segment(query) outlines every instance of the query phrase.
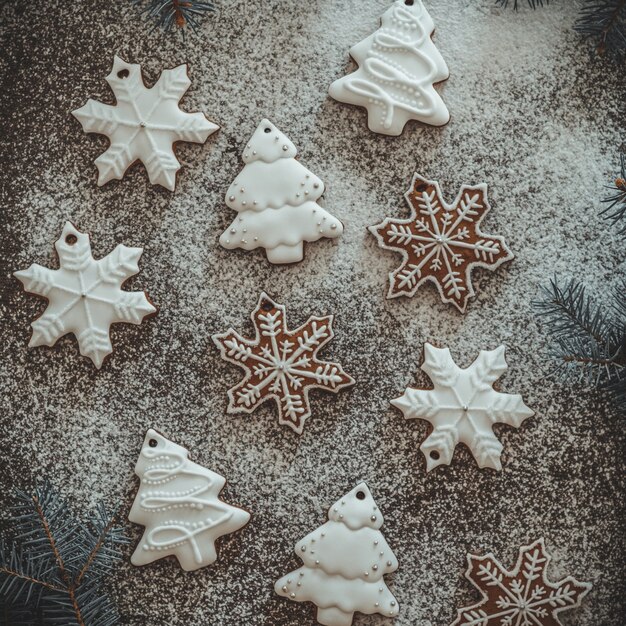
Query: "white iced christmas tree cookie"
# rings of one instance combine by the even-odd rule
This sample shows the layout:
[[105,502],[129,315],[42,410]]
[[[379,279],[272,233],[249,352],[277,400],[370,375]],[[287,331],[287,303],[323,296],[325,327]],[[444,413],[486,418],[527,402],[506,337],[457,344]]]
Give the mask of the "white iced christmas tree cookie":
[[226,193],[226,205],[238,212],[238,216],[220,237],[220,244],[227,249],[241,248],[247,250],[263,247],[270,262],[277,264],[298,262],[303,259],[303,241],[312,242],[324,237],[333,238],[340,236],[343,231],[342,223],[316,203],[324,191],[324,183],[295,159],[297,151],[293,143],[269,121],[264,118],[247,145],[243,155],[244,167]]
[[220,127],[207,119],[202,112],[186,113],[179,108],[179,102],[191,83],[188,77],[186,63],[172,69],[163,70],[156,84],[150,89],[144,85],[140,64],[130,64],[115,55],[112,72],[105,78],[116,96],[116,105],[110,105],[89,99],[85,105],[71,113],[80,121],[85,132],[106,135],[110,140],[110,146],[95,162],[99,171],[98,185],[103,185],[113,179],[122,179],[127,169],[139,159],[147,169],[150,182],[174,191],[177,172],[181,167],[174,153],[174,144],[181,141],[202,143]]
[[395,136],[400,135],[409,119],[437,126],[446,124],[449,120],[448,110],[432,84],[448,79],[449,74],[447,65],[431,39],[435,26],[421,0],[397,0],[383,15],[380,29],[350,49],[351,56],[359,66],[356,71],[333,82],[329,90],[330,96],[339,101],[365,107],[368,111],[368,125],[371,131]]
[[99,369],[105,357],[113,351],[109,334],[111,324],[121,322],[140,324],[145,315],[157,312],[155,307],[149,302],[145,292],[130,292],[120,289],[126,280],[139,272],[138,261],[142,253],[142,248],[130,248],[120,244],[107,256],[99,260],[93,258],[88,235],[79,231],[68,221],[55,245],[61,267],[55,271],[34,263],[28,269],[13,273],[24,285],[26,291],[44,297],[49,301],[45,312],[31,324],[33,331],[29,346],[53,346],[60,337],[71,332],[76,336],[81,354],[90,358]]
[[170,555],[175,556],[184,570],[190,571],[212,564],[217,558],[215,542],[220,536],[237,531],[248,523],[250,515],[247,511],[227,504],[218,498],[226,482],[223,477],[189,460],[187,450],[151,429],[146,434],[135,472],[142,482],[129,515],[130,521],[147,527],[131,559],[134,565],[141,566]]
[[428,472],[440,464],[450,464],[457,444],[464,443],[471,451],[480,467],[501,470],[500,458],[503,447],[491,429],[494,423],[502,423],[519,428],[524,420],[534,414],[524,403],[520,395],[501,393],[493,389],[493,384],[508,368],[504,357],[505,347],[501,346],[491,351],[482,350],[469,368],[462,369],[453,361],[449,349],[440,349],[426,343],[424,347],[424,362],[420,368],[431,378],[434,385],[432,390],[408,388],[402,396],[390,402],[399,408],[407,419],[419,418],[432,423],[433,431],[420,447],[426,458]]
[[396,617],[400,607],[382,577],[398,569],[398,562],[380,530],[383,523],[383,518],[366,484],[361,483],[332,506],[328,512],[329,521],[296,544],[295,553],[304,563],[303,567],[288,574],[275,583],[275,590],[277,594],[298,602],[310,601],[318,606],[317,621],[325,626],[351,626],[355,611],[367,614],[378,613],[385,616]]

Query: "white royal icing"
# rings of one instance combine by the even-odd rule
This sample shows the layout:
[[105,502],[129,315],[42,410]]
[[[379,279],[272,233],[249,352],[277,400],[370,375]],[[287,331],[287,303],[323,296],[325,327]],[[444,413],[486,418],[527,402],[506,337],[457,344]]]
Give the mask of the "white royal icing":
[[31,324],[33,331],[29,346],[53,346],[60,337],[71,332],[76,336],[81,354],[90,358],[99,369],[105,357],[112,352],[109,330],[112,323],[122,322],[140,324],[145,315],[156,312],[156,308],[149,302],[144,292],[128,292],[121,289],[123,282],[139,272],[138,261],[142,253],[142,248],[131,248],[120,244],[107,256],[97,261],[93,258],[88,235],[79,231],[68,221],[55,245],[60,261],[60,268],[55,271],[34,263],[26,270],[15,272],[15,276],[24,284],[25,290],[48,299],[48,305],[44,313]]
[[275,583],[275,590],[277,594],[299,602],[312,601],[318,606],[317,621],[326,626],[350,626],[355,611],[367,614],[378,613],[392,618],[398,615],[399,606],[382,577],[398,569],[398,562],[380,530],[384,520],[366,484],[361,483],[334,504],[328,511],[329,521],[296,544],[295,553],[304,563],[303,567],[288,574]]
[[264,118],[247,144],[243,157],[245,167],[230,186],[226,194],[226,204],[238,212],[238,216],[220,237],[220,244],[227,249],[241,248],[245,250],[252,250],[261,247],[265,248],[268,260],[276,264],[297,262],[303,259],[303,241],[313,242],[323,237],[336,238],[344,232],[342,223],[316,203],[324,191],[324,183],[295,159],[297,151],[293,143],[269,121]]
[[187,450],[151,429],[146,434],[135,472],[142,481],[129,515],[129,521],[143,525],[146,529],[131,559],[132,564],[139,566],[147,564],[164,557],[174,555],[184,570],[190,571],[212,564],[217,558],[215,542],[220,536],[237,531],[248,523],[251,515],[246,511],[227,504],[218,498],[226,482],[223,477],[189,460]]
[[139,159],[147,169],[150,182],[174,191],[177,170],[181,167],[173,151],[173,143],[181,141],[202,143],[220,127],[207,119],[202,112],[188,113],[178,108],[180,100],[191,84],[185,64],[172,69],[163,70],[156,84],[150,89],[144,85],[140,64],[130,64],[115,55],[112,72],[105,78],[116,96],[116,105],[110,105],[89,99],[85,105],[71,113],[80,121],[85,132],[103,134],[110,139],[111,145],[95,162],[99,171],[98,185],[103,185],[113,179],[121,179],[132,163]]
[[439,349],[426,342],[424,349],[424,362],[420,368],[428,374],[434,385],[432,390],[408,388],[402,396],[390,402],[402,411],[406,419],[418,418],[428,421],[434,429],[420,447],[426,458],[428,472],[440,464],[450,464],[457,444],[462,442],[469,448],[481,468],[489,467],[498,470],[502,469],[500,458],[503,447],[491,429],[494,423],[502,423],[519,428],[524,420],[535,413],[524,404],[521,395],[501,393],[493,389],[493,385],[507,369],[504,345],[490,351],[482,350],[474,362],[466,369],[459,368],[452,359],[449,349]]
[[349,53],[359,66],[356,71],[333,82],[329,90],[330,96],[339,101],[365,107],[368,111],[368,125],[371,131],[395,136],[400,135],[409,119],[437,126],[446,124],[449,120],[449,112],[432,84],[448,79],[449,73],[446,63],[431,39],[435,24],[420,0],[397,0],[383,15],[380,29],[352,48]]

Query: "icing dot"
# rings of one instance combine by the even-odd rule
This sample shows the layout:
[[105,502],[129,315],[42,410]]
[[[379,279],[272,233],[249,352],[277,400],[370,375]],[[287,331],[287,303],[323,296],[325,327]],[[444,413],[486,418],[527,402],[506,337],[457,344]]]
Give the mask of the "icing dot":
[[287,587],[285,586],[283,586],[282,589],[283,592],[287,592]]
[[337,225],[336,224],[332,224],[331,227],[331,229],[335,230],[337,227]]
[[303,552],[306,552],[306,546],[303,545],[301,548],[302,553]]
[[288,147],[287,145],[283,145],[282,147],[283,151],[286,151],[284,152],[288,151]]
[[377,520],[377,516],[376,515],[372,515],[370,518],[371,521],[374,522]]

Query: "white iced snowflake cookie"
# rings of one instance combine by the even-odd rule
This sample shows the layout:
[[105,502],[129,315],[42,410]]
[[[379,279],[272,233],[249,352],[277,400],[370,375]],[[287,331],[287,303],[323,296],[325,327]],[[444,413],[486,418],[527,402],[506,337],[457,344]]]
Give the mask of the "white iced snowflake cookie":
[[109,255],[97,261],[93,258],[88,235],[79,231],[68,221],[55,245],[61,268],[53,270],[34,263],[26,270],[15,272],[14,276],[22,282],[26,291],[47,298],[48,305],[44,313],[31,324],[33,331],[29,346],[53,346],[60,337],[71,332],[76,336],[81,354],[90,358],[97,368],[101,367],[105,357],[113,351],[109,334],[111,324],[121,322],[140,324],[145,315],[155,313],[156,309],[149,301],[145,292],[130,292],[120,289],[126,280],[139,272],[138,261],[142,253],[142,248],[130,248],[120,244]]
[[380,530],[384,520],[366,484],[361,483],[335,503],[328,511],[329,521],[297,543],[295,549],[296,555],[305,563],[302,567],[286,575],[275,583],[275,593],[298,602],[311,601],[318,606],[317,621],[325,626],[351,626],[355,611],[367,614],[378,613],[385,616],[396,617],[400,607],[384,581],[383,576],[397,570],[398,562]]
[[426,458],[428,472],[440,464],[450,464],[457,444],[464,443],[470,450],[481,468],[502,469],[500,458],[503,447],[491,429],[494,423],[502,423],[519,428],[524,420],[535,413],[524,404],[521,395],[501,393],[493,389],[493,384],[508,368],[504,357],[505,347],[501,346],[491,351],[482,350],[474,362],[467,369],[462,369],[453,361],[449,349],[440,349],[426,343],[424,347],[424,362],[420,368],[431,378],[434,386],[432,390],[408,388],[402,396],[390,402],[402,411],[406,419],[420,418],[431,423],[434,429],[420,447]]
[[297,151],[293,143],[269,121],[264,118],[247,144],[243,157],[245,166],[226,192],[226,205],[238,212],[238,216],[220,237],[220,244],[227,249],[241,248],[247,250],[263,247],[270,262],[277,264],[300,262],[303,258],[303,241],[312,242],[324,237],[333,238],[340,236],[343,231],[342,223],[316,203],[324,191],[324,183],[295,159]]
[[186,113],[179,108],[179,101],[192,83],[187,76],[187,64],[163,71],[153,88],[147,88],[143,81],[140,64],[130,64],[115,55],[112,72],[105,78],[116,96],[116,105],[110,105],[89,99],[85,105],[71,113],[80,121],[85,132],[106,135],[110,140],[110,146],[95,162],[99,171],[98,185],[103,185],[113,179],[122,179],[126,171],[135,161],[140,160],[147,169],[150,182],[174,191],[177,172],[181,166],[174,153],[174,144],[181,141],[202,143],[220,127],[207,119],[202,112]]
[[184,570],[191,571],[212,564],[217,558],[215,542],[220,536],[237,531],[248,523],[250,515],[247,511],[227,504],[218,498],[226,482],[223,477],[189,460],[187,449],[170,441],[151,428],[147,433],[135,469],[141,483],[129,515],[129,521],[145,526],[145,531],[130,561],[135,565],[140,566],[171,555],[175,556]]
[[450,77],[447,65],[431,39],[435,24],[420,0],[397,0],[382,16],[380,29],[350,49],[351,56],[359,66],[356,71],[333,82],[329,90],[330,96],[339,101],[367,108],[369,129],[375,132],[396,136],[401,134],[407,122],[413,120],[437,126],[446,124],[449,120],[449,112],[433,85]]

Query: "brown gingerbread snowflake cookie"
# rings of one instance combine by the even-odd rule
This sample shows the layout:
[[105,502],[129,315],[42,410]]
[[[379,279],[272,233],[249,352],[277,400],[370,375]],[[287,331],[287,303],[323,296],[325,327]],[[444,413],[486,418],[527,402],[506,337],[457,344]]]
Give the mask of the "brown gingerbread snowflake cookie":
[[480,267],[492,270],[514,257],[501,236],[482,234],[479,224],[490,209],[487,197],[487,185],[463,186],[452,204],[447,204],[444,200],[438,182],[428,180],[415,173],[411,187],[405,196],[411,210],[411,216],[407,219],[386,218],[382,223],[369,228],[383,248],[400,252],[403,256],[403,263],[390,274],[389,298],[401,296],[413,296],[425,281],[435,282],[444,303],[452,304],[464,313],[469,298],[475,295],[471,280],[472,268]]
[[581,599],[592,589],[591,583],[582,583],[570,576],[556,583],[549,582],[546,571],[551,557],[546,552],[543,538],[520,548],[518,560],[514,570],[507,571],[492,553],[482,556],[468,555],[468,568],[465,575],[481,593],[482,599],[476,604],[459,610],[457,618],[451,626],[561,626],[558,613],[580,606]]
[[255,339],[247,339],[231,328],[226,333],[213,335],[213,341],[218,347],[224,359],[241,367],[246,373],[242,381],[228,391],[229,400],[228,413],[251,413],[267,399],[275,399],[279,410],[279,423],[287,425],[301,435],[305,421],[311,414],[308,394],[310,389],[318,388],[336,393],[341,389],[355,383],[354,379],[345,373],[340,364],[318,360],[317,352],[334,337],[332,328],[333,316],[317,317],[311,316],[306,323],[291,331],[287,329],[285,306],[276,303],[263,292],[251,316],[256,332]]

